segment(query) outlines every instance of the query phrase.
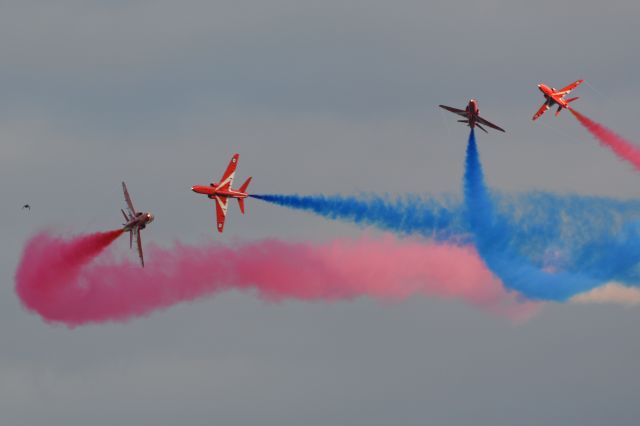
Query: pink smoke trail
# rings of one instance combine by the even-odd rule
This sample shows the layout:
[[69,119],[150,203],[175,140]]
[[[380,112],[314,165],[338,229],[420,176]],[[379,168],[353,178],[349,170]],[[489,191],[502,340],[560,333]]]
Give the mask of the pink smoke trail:
[[[31,310],[38,311],[47,300],[55,301],[67,287],[67,283],[77,282],[82,268],[86,264],[90,262],[122,234],[123,229],[80,236],[68,241],[42,233],[31,240],[24,252],[16,277],[16,290],[24,305]],[[38,283],[33,287],[26,285],[21,285],[18,283]]]
[[108,242],[104,234],[94,234],[65,240],[42,231],[27,242],[16,275],[16,291],[25,306],[38,314],[47,322],[65,324],[70,327],[91,323],[114,321],[123,322],[181,302],[190,301],[231,289],[256,291],[260,297],[272,301],[291,299],[310,301],[334,301],[366,296],[383,300],[401,300],[417,294],[460,299],[516,320],[526,319],[537,310],[537,305],[523,300],[517,294],[505,290],[501,284],[485,267],[473,248],[448,245],[438,245],[387,236],[381,239],[337,240],[322,244],[294,243],[272,240],[226,246],[215,244],[200,246],[177,244],[171,248],[149,247],[148,254],[149,261],[144,269],[133,261],[106,256],[102,259],[95,259]]
[[595,122],[583,115],[570,108],[569,109],[582,125],[603,145],[610,149],[620,158],[630,163],[638,170],[640,170],[640,148],[624,139],[610,130],[600,124]]

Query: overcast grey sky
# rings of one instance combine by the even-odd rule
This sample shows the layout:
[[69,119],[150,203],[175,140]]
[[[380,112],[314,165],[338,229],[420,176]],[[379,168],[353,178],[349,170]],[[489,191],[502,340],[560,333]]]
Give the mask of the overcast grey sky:
[[[640,3],[632,0],[450,1],[347,1],[239,0],[128,1],[0,1],[0,108],[2,217],[0,255],[0,423],[10,425],[374,425],[454,424],[459,425],[635,425],[639,416],[640,309],[611,306],[550,305],[528,323],[515,325],[458,302],[419,298],[389,305],[365,299],[326,305],[295,302],[265,303],[248,294],[231,293],[172,308],[126,324],[69,329],[48,325],[22,308],[15,294],[13,276],[24,241],[45,225],[80,233],[119,225],[120,181],[126,179],[137,206],[154,212],[157,221],[146,231],[146,242],[251,240],[270,236],[301,241],[361,235],[362,229],[250,200],[243,218],[234,209],[222,236],[213,231],[214,210],[188,190],[191,185],[216,180],[234,151],[241,154],[237,178],[253,175],[254,192],[347,193],[459,193],[467,131],[436,107],[441,103],[462,107],[470,97],[478,99],[483,116],[508,129],[506,134],[479,135],[480,150],[490,186],[515,191],[534,189],[636,198],[639,175],[598,146],[568,113],[530,122],[542,99],[535,85],[542,82],[559,87],[581,77],[589,82],[579,88],[577,109],[640,143],[637,120]],[[27,201],[34,207],[28,214],[19,209]],[[116,249],[128,249],[123,238]]]

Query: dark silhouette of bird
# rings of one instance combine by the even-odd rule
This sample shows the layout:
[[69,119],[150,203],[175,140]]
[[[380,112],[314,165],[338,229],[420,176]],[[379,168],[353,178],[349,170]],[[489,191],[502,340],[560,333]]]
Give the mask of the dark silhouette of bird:
[[23,205],[22,209],[24,210],[26,209],[30,211],[31,210],[31,206],[28,204],[24,204],[26,205]]

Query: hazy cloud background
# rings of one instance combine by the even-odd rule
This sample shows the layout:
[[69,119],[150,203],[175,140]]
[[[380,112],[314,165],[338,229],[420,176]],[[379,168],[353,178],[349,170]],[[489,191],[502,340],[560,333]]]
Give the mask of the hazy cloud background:
[[[636,400],[640,391],[638,309],[603,306],[548,305],[533,321],[517,326],[456,302],[420,298],[390,304],[361,300],[324,305],[293,302],[263,303],[250,294],[231,293],[174,308],[131,323],[68,329],[48,325],[23,310],[13,290],[13,276],[23,243],[34,231],[49,225],[80,233],[119,225],[120,181],[126,179],[137,205],[157,215],[145,241],[168,244],[176,238],[188,242],[278,237],[290,240],[321,240],[340,235],[359,236],[364,230],[251,200],[243,218],[234,207],[223,236],[213,232],[214,209],[188,190],[191,185],[217,180],[233,151],[241,153],[238,178],[254,175],[253,192],[348,193],[459,192],[467,131],[437,108],[438,103],[463,106],[470,97],[478,98],[482,114],[508,130],[507,134],[478,135],[488,181],[495,188],[517,191],[539,189],[636,198],[639,175],[598,146],[566,111],[557,120],[550,114],[534,124],[529,120],[543,100],[535,86],[541,81],[559,87],[581,77],[588,81],[577,92],[579,110],[638,142],[637,117],[640,3],[633,1],[440,1],[156,1],[12,1],[0,2],[0,106],[2,221],[0,308],[0,416],[3,424],[20,425],[206,425],[346,425],[491,424],[634,425],[640,413]],[[30,214],[19,210],[26,202],[34,205]]]

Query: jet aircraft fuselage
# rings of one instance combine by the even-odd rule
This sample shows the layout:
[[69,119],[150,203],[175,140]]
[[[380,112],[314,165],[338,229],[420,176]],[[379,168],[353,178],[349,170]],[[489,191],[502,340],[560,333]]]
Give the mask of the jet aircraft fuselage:
[[215,200],[217,228],[220,233],[223,233],[228,207],[228,199],[237,199],[241,213],[244,214],[245,210],[244,199],[248,197],[247,188],[251,180],[250,176],[238,190],[233,189],[232,186],[239,157],[239,154],[234,154],[229,163],[227,168],[222,177],[220,183],[212,183],[209,185],[195,185],[190,188],[195,193],[206,195],[210,199]]
[[443,105],[439,105],[441,108],[458,115],[464,118],[457,121],[466,124],[473,129],[477,126],[478,127],[485,132],[487,132],[483,125],[490,127],[499,131],[504,132],[504,129],[479,116],[479,109],[477,101],[475,99],[471,99],[465,109],[463,110]]

